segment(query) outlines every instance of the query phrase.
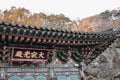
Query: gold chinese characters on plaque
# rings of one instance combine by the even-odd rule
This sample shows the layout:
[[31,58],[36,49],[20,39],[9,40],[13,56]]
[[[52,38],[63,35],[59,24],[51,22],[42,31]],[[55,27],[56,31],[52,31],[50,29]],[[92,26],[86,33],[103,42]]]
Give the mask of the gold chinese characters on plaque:
[[16,59],[23,60],[32,60],[33,58],[33,60],[37,59],[42,60],[47,59],[47,57],[48,51],[46,50],[36,50],[22,49],[14,49],[13,57],[12,55],[13,60],[18,60]]

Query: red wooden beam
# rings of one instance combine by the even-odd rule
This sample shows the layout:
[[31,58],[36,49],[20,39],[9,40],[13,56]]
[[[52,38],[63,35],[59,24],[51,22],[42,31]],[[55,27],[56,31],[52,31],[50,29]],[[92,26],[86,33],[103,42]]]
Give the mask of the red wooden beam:
[[45,40],[44,38],[43,42],[47,42],[46,38]]
[[5,34],[2,34],[2,40],[4,41],[6,37]]
[[51,39],[49,39],[48,41],[50,44],[51,40]]
[[25,42],[29,42],[30,41],[30,37],[28,36]]
[[78,44],[81,44],[79,43],[81,42],[77,41]]
[[8,40],[11,41],[12,39],[12,35],[8,35]]
[[70,44],[70,41],[68,41],[68,44]]
[[19,42],[22,42],[24,40],[24,36],[21,36]]
[[14,37],[14,42],[16,42],[17,41],[19,37],[17,36]]
[[40,43],[41,41],[40,37],[39,39],[38,37],[37,43]]
[[55,40],[52,42],[56,43],[58,41]]
[[73,41],[73,44],[75,44],[75,41]]
[[65,43],[65,40],[63,40],[62,43]]
[[57,41],[60,43],[61,43],[61,40]]
[[32,38],[32,43],[36,41],[36,38]]

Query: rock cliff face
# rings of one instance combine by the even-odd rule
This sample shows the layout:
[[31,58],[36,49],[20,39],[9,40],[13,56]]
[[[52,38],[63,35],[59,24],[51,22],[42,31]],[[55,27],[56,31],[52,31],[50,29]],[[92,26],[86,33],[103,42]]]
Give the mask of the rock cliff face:
[[119,43],[120,39],[118,39],[108,48],[106,49],[108,50],[106,50],[90,64],[89,64],[85,70],[86,78],[88,80],[120,80],[120,41]]

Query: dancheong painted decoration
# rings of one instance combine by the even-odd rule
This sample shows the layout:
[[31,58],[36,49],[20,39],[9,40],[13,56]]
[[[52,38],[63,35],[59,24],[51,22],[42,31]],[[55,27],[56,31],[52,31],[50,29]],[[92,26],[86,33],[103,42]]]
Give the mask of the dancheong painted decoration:
[[16,24],[10,23],[0,22],[0,78],[8,80],[50,80],[48,79],[55,80],[78,80],[82,77],[81,76],[80,74],[82,70],[80,70],[81,64],[81,63],[87,65],[89,64],[98,56],[111,45],[114,41],[115,40],[120,37],[120,31],[109,30],[100,32],[84,32],[76,31],[66,30],[51,28],[42,27],[36,26],[32,26],[20,24]]

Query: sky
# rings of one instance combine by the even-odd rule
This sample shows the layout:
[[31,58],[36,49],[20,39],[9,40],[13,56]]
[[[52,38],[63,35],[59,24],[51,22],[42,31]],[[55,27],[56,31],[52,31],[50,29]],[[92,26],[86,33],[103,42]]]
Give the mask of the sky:
[[0,10],[4,11],[5,9],[9,9],[13,6],[19,7],[23,7],[29,10],[31,11],[29,12],[36,13],[43,12],[47,14],[63,14],[67,17],[68,17],[73,20],[80,19],[84,19],[82,18],[88,17],[93,15],[98,14],[101,12],[104,12],[106,10],[111,10],[116,9],[120,7],[120,0],[0,0]]

